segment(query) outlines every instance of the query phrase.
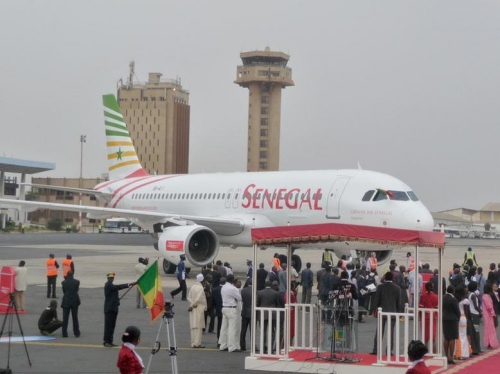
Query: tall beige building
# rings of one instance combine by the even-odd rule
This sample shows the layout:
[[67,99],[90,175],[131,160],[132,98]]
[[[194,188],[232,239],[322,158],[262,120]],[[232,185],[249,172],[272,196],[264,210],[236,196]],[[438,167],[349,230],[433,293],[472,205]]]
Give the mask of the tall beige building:
[[189,141],[190,119],[189,92],[182,88],[180,80],[171,80],[161,79],[162,73],[149,73],[149,80],[145,83],[134,83],[132,79],[133,71],[133,64],[131,64],[131,75],[127,83],[119,86],[117,95],[119,105],[129,130],[142,166],[151,174],[177,174],[188,173],[189,159]]
[[291,68],[287,67],[289,55],[281,52],[274,52],[267,48],[263,51],[244,52],[240,54],[243,64],[237,67],[237,79],[233,82],[249,89],[248,141],[247,171],[279,171],[280,133],[281,111],[281,93],[284,88],[294,85]]

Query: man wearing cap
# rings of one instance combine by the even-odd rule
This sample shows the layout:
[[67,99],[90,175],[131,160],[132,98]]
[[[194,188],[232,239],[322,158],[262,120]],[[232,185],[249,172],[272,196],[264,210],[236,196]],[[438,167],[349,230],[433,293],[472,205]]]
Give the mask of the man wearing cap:
[[184,262],[186,258],[184,254],[180,254],[180,261],[177,266],[177,279],[179,283],[179,287],[171,292],[170,293],[171,296],[174,300],[174,296],[181,292],[182,292],[182,299],[183,301],[187,300],[186,297],[187,292],[186,279],[185,265]]
[[[139,279],[146,270],[147,268],[147,262],[144,258],[140,257],[139,256],[138,262],[135,266],[135,268],[137,279]],[[146,304],[139,289],[140,288],[137,288],[136,301],[136,308],[140,308],[142,303],[142,308],[146,308]]]
[[104,340],[103,345],[106,347],[113,347],[118,345],[113,344],[113,337],[120,303],[118,291],[122,289],[129,288],[135,285],[137,282],[115,285],[113,283],[115,276],[115,272],[111,272],[107,274],[107,282],[105,283],[104,290],[105,297],[104,310],[105,317],[104,326]]
[[63,322],[58,319],[57,312],[57,308],[58,304],[56,300],[51,300],[50,304],[42,313],[38,321],[38,326],[40,331],[42,335],[49,335],[51,334],[62,326]]
[[54,254],[49,254],[49,257],[46,261],[47,288],[47,298],[56,298],[56,284],[58,272],[59,264],[55,258]]
[[201,344],[202,334],[202,330],[205,326],[205,322],[204,313],[207,307],[207,302],[203,285],[200,283],[205,279],[201,273],[196,276],[196,282],[190,288],[189,293],[187,298],[190,305],[188,310],[191,334],[191,347],[196,348],[205,348]]

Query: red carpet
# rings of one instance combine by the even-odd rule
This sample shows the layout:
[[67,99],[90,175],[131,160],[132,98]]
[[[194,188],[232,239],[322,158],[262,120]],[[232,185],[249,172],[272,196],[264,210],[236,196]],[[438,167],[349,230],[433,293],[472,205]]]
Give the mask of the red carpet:
[[492,374],[500,372],[500,348],[497,349],[490,350],[478,356],[474,356],[474,357],[464,361],[457,361],[456,360],[457,364],[449,366],[447,370],[439,372],[442,374],[472,374],[487,373]]
[[[328,362],[330,357],[330,352],[323,352],[319,354],[319,358],[315,351],[297,350],[290,352],[289,356],[296,361],[309,362]],[[338,354],[338,358],[345,358],[349,361],[339,361],[339,363],[354,365],[370,366],[376,363],[377,359],[377,356],[366,353],[357,353],[348,355],[342,354]],[[429,366],[429,369],[432,371],[439,369],[443,369],[441,367]],[[395,365],[388,365],[391,366],[405,368],[406,370],[407,366]]]

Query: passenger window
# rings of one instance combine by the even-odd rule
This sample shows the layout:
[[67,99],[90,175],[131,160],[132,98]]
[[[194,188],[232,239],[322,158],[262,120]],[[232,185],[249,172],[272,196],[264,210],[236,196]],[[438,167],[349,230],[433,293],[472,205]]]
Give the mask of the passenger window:
[[368,191],[364,194],[364,195],[362,199],[362,201],[370,201],[373,196],[375,192],[374,190],[370,190]]

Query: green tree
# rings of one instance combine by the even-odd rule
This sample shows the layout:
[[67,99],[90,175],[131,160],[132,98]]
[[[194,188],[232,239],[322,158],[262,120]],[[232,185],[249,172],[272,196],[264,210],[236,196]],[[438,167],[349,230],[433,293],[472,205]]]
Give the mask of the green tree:
[[50,220],[47,225],[47,229],[56,231],[60,231],[62,227],[63,223],[62,219],[60,218],[54,218]]

